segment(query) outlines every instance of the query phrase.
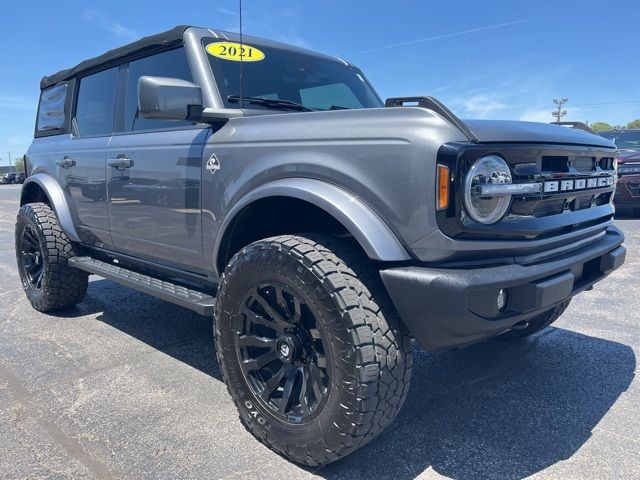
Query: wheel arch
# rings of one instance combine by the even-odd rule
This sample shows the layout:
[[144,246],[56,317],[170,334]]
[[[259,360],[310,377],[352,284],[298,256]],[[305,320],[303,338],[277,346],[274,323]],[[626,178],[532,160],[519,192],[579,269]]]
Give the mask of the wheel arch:
[[27,178],[22,186],[20,198],[20,206],[30,203],[39,202],[43,202],[49,205],[55,212],[60,226],[69,239],[78,243],[80,239],[75,228],[71,214],[64,193],[55,179],[50,175],[43,173],[38,173]]
[[[303,202],[322,212],[341,226],[352,235],[370,259],[381,261],[406,261],[411,259],[410,255],[390,228],[367,204],[349,192],[337,186],[320,180],[301,178],[289,178],[270,182],[253,190],[236,201],[222,223],[214,248],[213,257],[217,271],[220,274],[232,256],[241,248],[229,249],[230,242],[245,211],[250,208],[268,199],[289,199],[295,202]],[[285,233],[301,233],[299,232],[281,232]]]

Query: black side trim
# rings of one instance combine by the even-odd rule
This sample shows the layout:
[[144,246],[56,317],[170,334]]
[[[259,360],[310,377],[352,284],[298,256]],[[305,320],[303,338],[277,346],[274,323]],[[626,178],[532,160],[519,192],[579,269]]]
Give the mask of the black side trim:
[[418,103],[418,107],[426,108],[433,111],[441,116],[459,129],[467,138],[471,143],[479,143],[479,140],[466,123],[465,123],[456,116],[447,107],[434,97],[426,96],[420,96],[418,97],[392,97],[385,100],[385,107],[399,107],[404,106],[404,103]]

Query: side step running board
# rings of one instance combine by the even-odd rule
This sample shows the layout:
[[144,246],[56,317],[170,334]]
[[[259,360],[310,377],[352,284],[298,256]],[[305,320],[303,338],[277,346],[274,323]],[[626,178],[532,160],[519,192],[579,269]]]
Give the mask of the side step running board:
[[71,266],[102,277],[151,295],[193,310],[202,315],[213,315],[215,297],[208,294],[149,276],[112,264],[94,259],[90,257],[74,257],[68,260]]

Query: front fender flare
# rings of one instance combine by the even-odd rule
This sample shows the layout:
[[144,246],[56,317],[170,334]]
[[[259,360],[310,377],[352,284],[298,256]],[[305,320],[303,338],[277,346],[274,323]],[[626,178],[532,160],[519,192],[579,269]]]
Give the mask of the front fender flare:
[[70,240],[76,242],[81,242],[73,222],[73,218],[69,209],[65,195],[58,183],[51,175],[41,172],[28,177],[22,186],[20,203],[22,206],[24,196],[26,191],[29,187],[29,185],[36,184],[42,189],[49,200],[51,206],[55,212],[61,228]]
[[320,208],[329,214],[344,226],[359,243],[369,258],[381,261],[406,261],[412,258],[389,227],[370,207],[357,197],[337,186],[320,180],[303,178],[290,178],[269,182],[259,187],[244,196],[234,204],[221,225],[214,250],[214,260],[217,266],[220,246],[229,226],[240,211],[254,201],[269,197],[284,196],[306,201]]

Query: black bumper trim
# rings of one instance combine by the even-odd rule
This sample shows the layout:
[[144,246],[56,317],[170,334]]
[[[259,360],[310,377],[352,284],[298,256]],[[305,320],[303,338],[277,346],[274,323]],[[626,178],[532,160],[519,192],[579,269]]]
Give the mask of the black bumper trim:
[[[380,275],[391,298],[403,321],[423,348],[430,350],[439,350],[463,346],[500,334],[520,322],[528,320],[567,299],[587,289],[623,264],[626,252],[622,244],[624,237],[619,229],[612,226],[607,229],[606,234],[602,239],[544,262],[526,266],[517,264],[475,269],[435,268],[411,266],[381,270]],[[509,297],[506,309],[502,312],[497,311],[496,298],[500,289],[506,289]]]

